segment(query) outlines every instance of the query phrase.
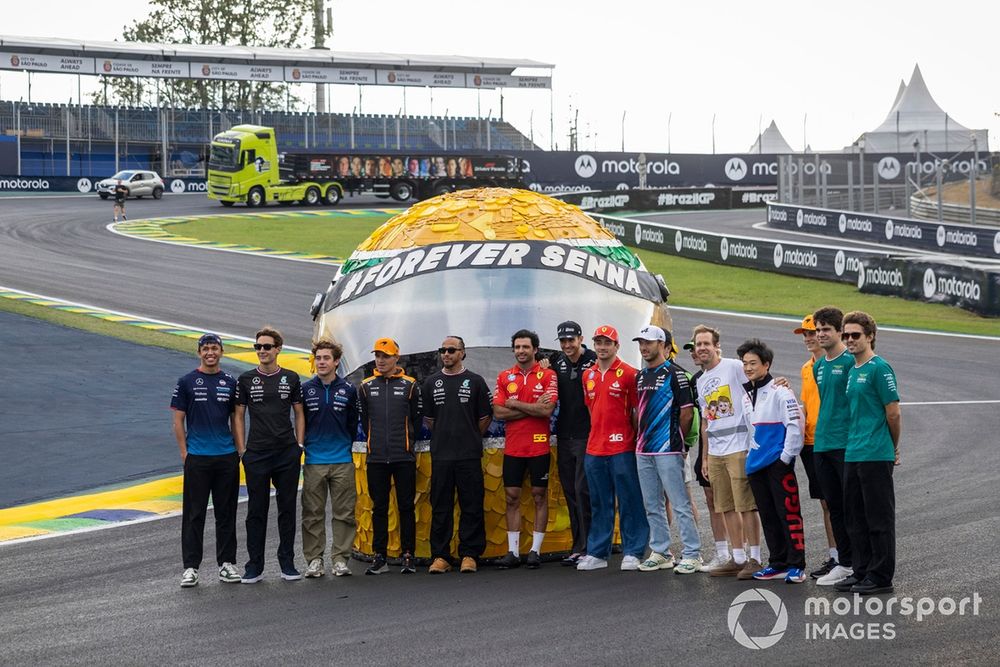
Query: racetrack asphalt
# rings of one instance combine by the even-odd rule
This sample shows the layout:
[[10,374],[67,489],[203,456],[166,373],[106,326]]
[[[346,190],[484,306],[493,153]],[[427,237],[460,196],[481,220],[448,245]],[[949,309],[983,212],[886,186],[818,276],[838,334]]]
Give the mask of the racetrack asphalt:
[[[267,563],[265,583],[256,586],[220,585],[207,557],[198,589],[180,590],[179,518],[39,541],[0,545],[0,664],[187,664],[223,661],[250,664],[331,661],[353,664],[509,664],[522,661],[551,664],[777,663],[994,664],[1000,645],[1000,584],[991,557],[1000,550],[1000,515],[996,503],[1000,463],[996,453],[1000,416],[996,405],[970,402],[1000,399],[995,362],[1000,341],[888,331],[879,333],[878,350],[896,369],[903,405],[902,465],[895,472],[897,507],[897,597],[980,596],[979,616],[934,615],[919,622],[912,616],[804,617],[805,597],[835,598],[828,589],[769,582],[746,583],[694,575],[619,572],[615,557],[610,569],[584,574],[548,563],[540,571],[483,569],[476,575],[354,577],[290,583],[280,581],[273,558]],[[160,319],[245,335],[266,320],[284,329],[291,343],[304,346],[310,333],[307,305],[333,275],[329,267],[142,242],[107,233],[108,206],[97,199],[0,200],[0,285]],[[790,322],[673,309],[678,339],[699,321],[721,327],[726,355],[749,336],[760,336],[776,350],[775,372],[796,380],[804,352]],[[775,647],[755,652],[736,643],[726,625],[731,602],[740,591],[757,587],[777,592],[788,611],[788,629]],[[894,639],[806,639],[806,621],[836,624],[894,623]],[[132,217],[222,212],[222,208],[194,196],[129,203]],[[804,500],[808,558],[813,566],[826,557],[817,503]],[[776,619],[764,603],[751,603],[737,619],[750,636],[766,635]],[[276,534],[272,509],[268,554],[274,554]],[[711,535],[702,529],[703,553],[710,556]],[[212,526],[206,529],[206,555],[213,552]],[[169,384],[156,393],[166,397],[177,374],[169,371]],[[243,554],[242,505],[239,538]]]

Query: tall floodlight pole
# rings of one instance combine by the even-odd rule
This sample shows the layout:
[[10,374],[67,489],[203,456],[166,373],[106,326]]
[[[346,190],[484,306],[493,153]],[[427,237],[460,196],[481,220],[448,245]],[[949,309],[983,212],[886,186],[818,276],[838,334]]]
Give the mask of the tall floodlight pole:
[[624,152],[625,150],[625,123],[627,112],[627,110],[625,110],[622,115],[621,126],[621,151]]
[[667,129],[668,147],[668,154],[672,153],[671,144],[671,130],[672,112],[669,112],[668,115]]
[[713,113],[711,130],[712,140],[712,153],[715,154],[716,152],[715,131],[716,115],[717,114]]
[[971,137],[972,141],[974,158],[972,167],[970,170],[970,197],[969,201],[970,211],[970,224],[976,224],[976,195],[977,179],[978,157],[978,140],[976,134],[973,132]]

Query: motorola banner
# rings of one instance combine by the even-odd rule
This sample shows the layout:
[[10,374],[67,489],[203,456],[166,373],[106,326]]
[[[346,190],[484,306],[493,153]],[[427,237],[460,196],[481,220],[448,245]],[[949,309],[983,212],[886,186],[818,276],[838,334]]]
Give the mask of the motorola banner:
[[956,305],[983,315],[1000,316],[1000,271],[988,271],[975,268],[910,259],[871,258],[865,261],[858,274],[858,287],[861,292],[896,296],[909,299]]
[[[0,191],[7,192],[41,193],[48,192],[67,192],[90,193],[96,192],[96,184],[101,179],[85,177],[43,176],[6,176],[0,175]],[[188,193],[203,193],[207,191],[207,182],[205,178],[164,178],[165,192],[177,194]]]
[[864,241],[910,249],[948,253],[962,256],[1000,258],[1000,231],[979,226],[953,224],[827,209],[768,203],[767,225],[775,228]]
[[596,218],[623,243],[637,248],[716,263],[794,275],[855,284],[860,270],[865,262],[880,258],[888,258],[888,254],[873,250],[836,249],[824,246],[714,234],[660,224],[595,214]]
[[721,210],[735,208],[760,208],[777,196],[776,188],[760,188],[744,190],[734,190],[730,188],[671,188],[669,189],[639,189],[623,191],[603,191],[576,193],[557,195],[559,199],[576,205],[585,210],[602,212],[631,210],[632,211]]

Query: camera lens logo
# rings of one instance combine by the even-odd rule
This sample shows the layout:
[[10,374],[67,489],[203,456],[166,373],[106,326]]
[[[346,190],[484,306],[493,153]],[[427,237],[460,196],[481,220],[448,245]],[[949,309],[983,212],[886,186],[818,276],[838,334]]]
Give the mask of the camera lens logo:
[[577,175],[583,178],[590,178],[596,173],[597,169],[596,161],[590,154],[582,154],[577,157],[574,165]]
[[883,158],[878,162],[877,171],[879,177],[885,180],[891,180],[896,178],[900,172],[900,162],[894,157],[888,156]]
[[[788,626],[788,615],[787,610],[781,599],[774,593],[766,589],[754,588],[743,591],[737,596],[730,605],[727,618],[729,631],[733,637],[740,645],[753,650],[765,649],[774,646],[783,636]],[[775,617],[775,623],[767,635],[759,637],[752,637],[747,634],[739,622],[741,613],[748,603],[763,602],[768,606]]]
[[747,165],[745,161],[738,157],[732,157],[725,163],[724,171],[727,177],[733,181],[740,181],[747,175]]

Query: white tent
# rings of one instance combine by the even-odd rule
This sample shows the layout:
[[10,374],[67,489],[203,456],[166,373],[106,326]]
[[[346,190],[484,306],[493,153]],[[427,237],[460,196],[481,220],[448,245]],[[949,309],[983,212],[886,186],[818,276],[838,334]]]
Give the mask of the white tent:
[[773,154],[785,154],[794,152],[791,147],[785,139],[773,119],[770,124],[763,132],[759,134],[758,138],[750,148],[748,153]]
[[971,130],[954,120],[935,102],[924,81],[918,65],[915,65],[909,84],[905,85],[901,82],[893,106],[883,122],[875,129],[865,133],[851,146],[847,147],[846,151],[856,151],[862,142],[865,151],[871,153],[913,152],[919,141],[919,150],[925,152],[957,152],[971,149],[972,136],[977,137],[979,150],[987,150],[987,130]]

